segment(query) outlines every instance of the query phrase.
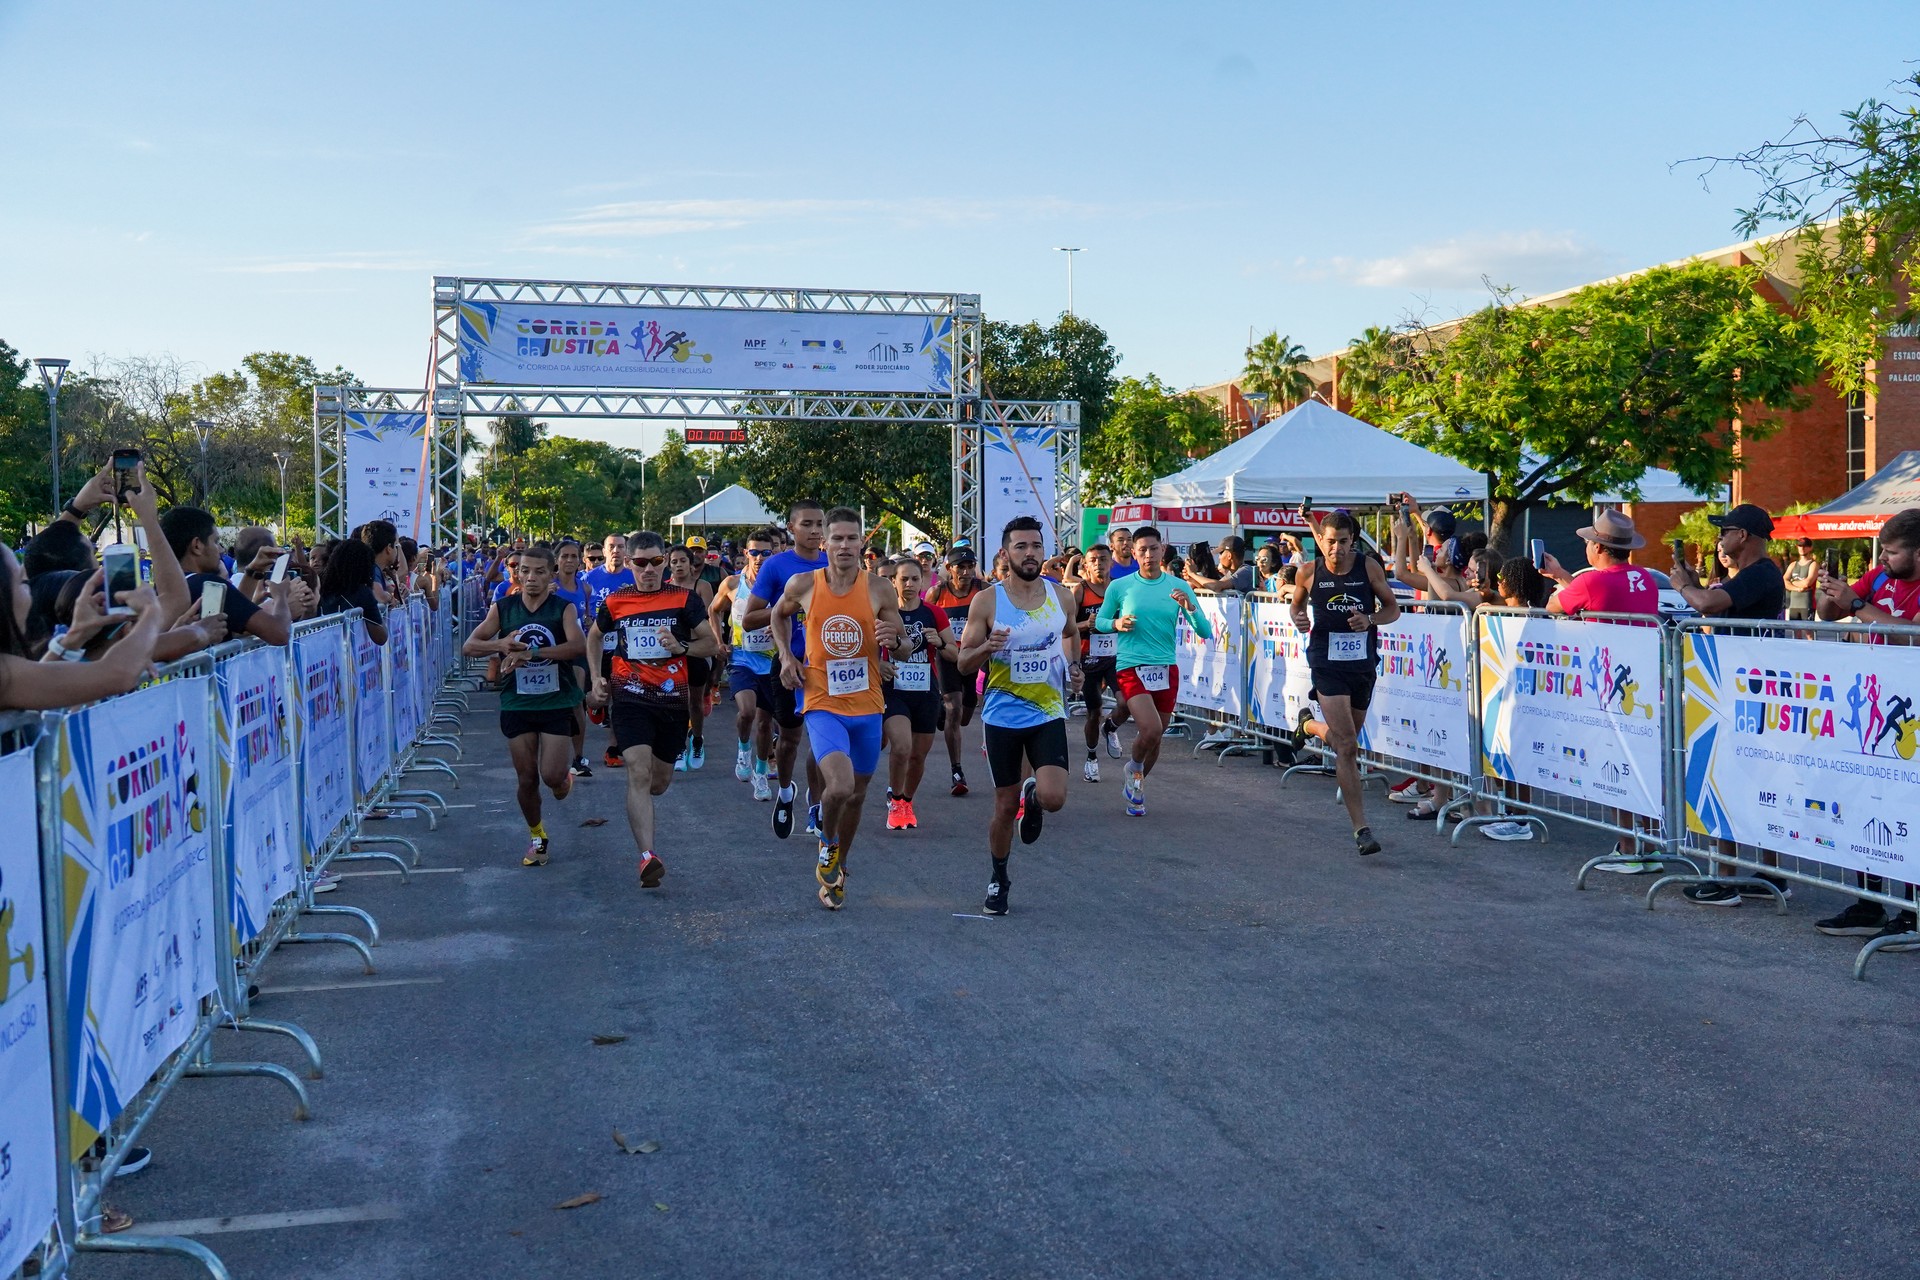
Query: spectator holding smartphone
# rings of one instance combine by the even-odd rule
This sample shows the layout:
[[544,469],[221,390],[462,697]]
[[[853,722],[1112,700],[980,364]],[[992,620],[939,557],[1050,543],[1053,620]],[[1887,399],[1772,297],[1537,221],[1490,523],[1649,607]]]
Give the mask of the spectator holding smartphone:
[[[10,550],[0,544],[0,671],[0,710],[40,710],[73,707],[132,690],[150,667],[163,613],[154,589],[145,586],[123,594],[115,603],[132,609],[131,621],[97,659],[89,662],[80,654],[63,655],[51,662],[35,662],[29,651],[24,631],[29,598],[25,577]],[[98,569],[85,582],[90,594],[104,582]],[[89,606],[90,611],[106,608],[103,600]]]
[[1562,585],[1545,606],[1549,612],[1577,617],[1589,612],[1608,614],[1658,614],[1659,588],[1652,574],[1630,562],[1631,553],[1645,545],[1645,538],[1636,531],[1631,519],[1619,511],[1603,510],[1596,512],[1593,524],[1575,531],[1584,542],[1589,570],[1577,577],[1568,573],[1551,554],[1544,557],[1541,573]]

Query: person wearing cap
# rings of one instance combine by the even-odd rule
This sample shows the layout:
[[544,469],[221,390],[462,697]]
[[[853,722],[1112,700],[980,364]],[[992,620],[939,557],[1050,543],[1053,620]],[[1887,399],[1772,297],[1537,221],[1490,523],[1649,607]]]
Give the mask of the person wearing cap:
[[1703,586],[1693,569],[1680,559],[1675,560],[1672,578],[1674,587],[1703,615],[1739,619],[1765,620],[1780,619],[1785,611],[1787,590],[1783,572],[1767,553],[1767,542],[1773,531],[1773,523],[1767,512],[1755,504],[1740,504],[1723,515],[1707,517],[1709,522],[1720,531],[1715,552],[1730,566],[1731,576],[1718,586]]
[[1813,619],[1814,591],[1819,568],[1811,539],[1803,536],[1797,542],[1797,558],[1787,567],[1784,577],[1788,595],[1787,616],[1788,620],[1803,621]]
[[1553,555],[1546,556],[1541,572],[1562,585],[1547,604],[1548,612],[1576,617],[1588,613],[1613,614],[1658,614],[1659,587],[1652,573],[1629,562],[1633,551],[1645,546],[1645,538],[1636,531],[1631,518],[1615,510],[1597,511],[1593,524],[1575,531],[1584,542],[1589,570],[1577,576],[1568,573]]
[[923,581],[931,581],[935,575],[934,565],[938,552],[933,542],[924,540],[915,544],[912,549],[912,554],[922,567],[923,573]]
[[1220,540],[1215,549],[1218,566],[1218,576],[1206,577],[1190,570],[1184,575],[1188,583],[1198,591],[1215,593],[1230,592],[1245,593],[1254,590],[1255,574],[1254,567],[1246,562],[1246,542],[1238,535],[1227,535]]

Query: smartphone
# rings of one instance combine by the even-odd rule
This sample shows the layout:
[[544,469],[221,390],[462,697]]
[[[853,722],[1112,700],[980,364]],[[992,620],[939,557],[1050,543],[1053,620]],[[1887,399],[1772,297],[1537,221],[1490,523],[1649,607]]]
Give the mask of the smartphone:
[[1543,570],[1546,553],[1546,545],[1543,539],[1533,539],[1530,543],[1530,556],[1533,567],[1536,571]]
[[289,565],[291,556],[291,552],[282,552],[274,563],[269,576],[269,581],[276,584],[284,582]]
[[133,611],[130,606],[117,602],[116,596],[139,589],[139,550],[131,544],[121,544],[104,548],[101,553],[107,603],[106,613],[121,616],[130,615]]
[[200,617],[206,619],[221,616],[224,612],[224,599],[229,586],[226,582],[208,579],[203,585],[200,600]]
[[1307,525],[1312,526],[1313,505],[1311,497],[1303,497],[1298,509],[1301,518]]
[[1672,539],[1669,544],[1675,563],[1680,564],[1685,563],[1685,545],[1682,539]]
[[1825,558],[1826,570],[1830,578],[1837,578],[1841,575],[1836,551],[1828,550]]

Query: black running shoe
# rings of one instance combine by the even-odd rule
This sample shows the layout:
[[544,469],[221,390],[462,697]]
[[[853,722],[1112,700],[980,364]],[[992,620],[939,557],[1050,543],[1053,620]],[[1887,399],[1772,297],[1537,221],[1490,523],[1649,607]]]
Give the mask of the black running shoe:
[[1846,936],[1871,937],[1879,933],[1888,922],[1887,914],[1882,906],[1876,903],[1856,900],[1837,915],[1815,922],[1814,927],[1819,931],[1830,936]]
[[1007,914],[1009,910],[1008,893],[1010,882],[997,880],[990,882],[985,899],[983,909],[984,913],[991,916],[999,916]]
[[1354,835],[1357,851],[1360,856],[1366,856],[1379,853],[1382,849],[1380,842],[1373,835],[1369,827],[1363,827],[1356,830]]
[[576,759],[571,766],[571,773],[574,778],[590,778],[594,775],[587,759],[583,756]]
[[962,770],[956,767],[952,771],[952,777],[951,794],[956,797],[968,794],[968,786]]
[[1037,840],[1041,832],[1044,814],[1037,797],[1037,780],[1029,777],[1022,786],[1022,803],[1024,807],[1019,826],[1020,839],[1023,844],[1030,845]]
[[1306,726],[1312,721],[1312,713],[1310,708],[1303,706],[1298,712],[1295,724],[1290,732],[1290,745],[1296,753],[1303,749],[1309,736]]
[[776,791],[774,808],[772,814],[772,827],[776,836],[783,840],[789,838],[793,827],[795,802],[797,797],[782,798]]

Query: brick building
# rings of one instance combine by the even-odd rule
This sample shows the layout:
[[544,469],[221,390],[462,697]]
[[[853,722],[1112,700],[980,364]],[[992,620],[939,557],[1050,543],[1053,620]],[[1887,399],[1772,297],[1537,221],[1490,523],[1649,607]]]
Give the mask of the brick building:
[[[1848,397],[1838,393],[1825,378],[1805,389],[1810,402],[1800,410],[1781,413],[1778,429],[1764,440],[1737,439],[1736,450],[1742,465],[1731,477],[1731,501],[1752,502],[1778,514],[1793,504],[1828,502],[1855,486],[1906,450],[1920,448],[1920,324],[1894,325],[1883,340],[1881,356],[1869,371],[1870,390]],[[1762,292],[1779,307],[1791,308],[1800,278],[1791,245],[1779,237],[1765,237],[1682,260],[1763,266]],[[1689,503],[1644,503],[1627,507],[1652,548],[1663,542]],[[1344,349],[1315,357],[1304,367],[1316,384],[1316,396],[1346,411],[1352,406],[1339,387]],[[1244,432],[1250,422],[1249,407],[1233,380],[1193,389],[1222,407]],[[1579,290],[1570,289],[1527,300],[1526,305],[1554,306]]]

